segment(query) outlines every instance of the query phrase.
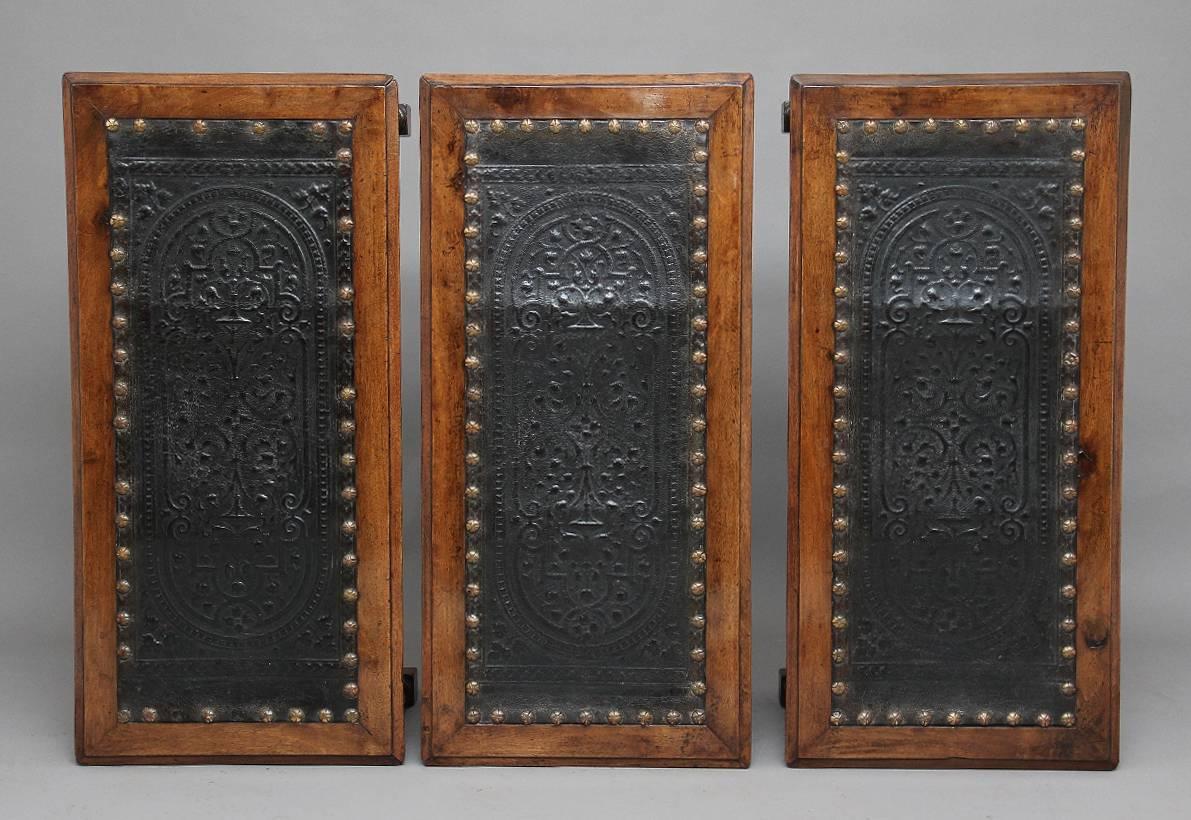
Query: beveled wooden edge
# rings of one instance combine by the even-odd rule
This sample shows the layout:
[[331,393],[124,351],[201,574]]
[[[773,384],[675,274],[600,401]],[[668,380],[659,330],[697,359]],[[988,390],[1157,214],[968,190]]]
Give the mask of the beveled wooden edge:
[[[432,75],[423,78],[421,92],[422,197],[423,653],[423,760],[434,765],[602,765],[742,767],[749,764],[751,727],[749,503],[750,477],[752,77],[734,74],[657,77],[508,77]],[[709,550],[707,607],[708,627],[708,723],[704,726],[469,726],[463,720],[463,425],[463,260],[460,155],[463,118],[544,117],[707,118],[712,120],[709,219],[714,227],[709,237],[709,317],[708,484],[719,489],[709,496],[707,539],[719,549]]]
[[[71,349],[75,572],[75,752],[79,764],[177,763],[397,763],[403,755],[403,714],[400,685],[401,647],[400,459],[391,460],[390,449],[400,438],[399,409],[391,423],[388,402],[399,393],[397,288],[399,262],[395,214],[397,174],[397,84],[386,75],[208,75],[66,74],[63,78]],[[365,524],[358,538],[360,724],[116,724],[116,689],[113,501],[112,382],[107,215],[106,117],[187,118],[355,119],[352,178],[356,217],[353,241],[357,335],[357,514]]]
[[[1093,769],[1115,769],[1119,755],[1120,482],[1123,339],[1130,78],[1125,72],[1095,74],[907,76],[794,76],[791,82],[791,278],[789,434],[788,610],[786,752],[789,765]],[[929,117],[1086,117],[1086,136],[1080,444],[1088,455],[1080,487],[1077,639],[1081,645],[1076,664],[1078,726],[1074,728],[882,727],[829,726],[830,638],[829,454],[831,350],[834,148],[834,118]]]

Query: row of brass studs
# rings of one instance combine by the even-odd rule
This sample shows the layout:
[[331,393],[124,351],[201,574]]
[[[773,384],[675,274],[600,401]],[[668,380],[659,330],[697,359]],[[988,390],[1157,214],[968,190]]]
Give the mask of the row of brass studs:
[[[845,663],[849,654],[843,640],[848,621],[844,612],[848,590],[845,570],[850,556],[842,542],[851,524],[847,514],[850,491],[846,466],[850,457],[847,368],[849,357],[846,335],[851,330],[848,316],[851,224],[844,203],[852,191],[843,172],[851,158],[847,151],[837,150],[835,155],[837,172],[835,190],[838,205],[834,257],[836,272],[834,290],[836,309],[833,321],[835,377],[833,381],[832,520],[832,661],[834,666]],[[1071,575],[1060,588],[1060,597],[1069,603],[1069,613],[1058,622],[1064,638],[1060,654],[1074,674],[1075,645],[1066,639],[1076,629],[1074,602],[1076,591],[1074,581],[1078,463],[1078,419],[1079,311],[1083,181],[1070,184],[1064,193],[1066,227],[1074,238],[1063,255],[1065,310],[1062,362],[1061,406],[1064,410],[1060,430],[1066,441],[1061,460],[1061,503],[1058,525],[1065,545],[1060,561]],[[921,121],[897,120],[893,122],[866,120],[857,125],[847,120],[836,120],[836,131],[842,135],[857,127],[865,134],[873,137],[887,130],[900,135],[917,128],[929,134],[946,127],[957,133],[972,132],[972,121],[961,119],[940,122],[932,118]],[[1057,119],[1048,119],[1039,124],[1026,119],[1003,120],[985,120],[978,131],[991,135],[1010,125],[1016,133],[1027,133],[1036,127],[1055,135],[1065,126]],[[873,711],[863,710],[856,714],[855,722],[863,727],[877,722]],[[830,686],[833,696],[840,699],[848,693],[847,681],[835,679]],[[975,725],[986,726],[997,723],[992,712],[980,711],[974,716]],[[947,711],[944,718],[947,726],[964,725],[964,712]],[[848,717],[841,709],[833,709],[828,719],[833,726],[848,723]],[[895,709],[885,716],[888,725],[906,725],[905,716]],[[935,710],[919,710],[916,715],[918,725],[930,726]],[[1007,712],[1002,722],[1012,727],[1023,724],[1021,712]],[[1076,694],[1075,682],[1069,680],[1059,683],[1060,694],[1071,698]],[[1055,723],[1052,714],[1040,711],[1033,722],[1047,728]],[[1080,135],[1087,128],[1084,118],[1074,118],[1065,125]],[[1064,727],[1075,726],[1075,712],[1063,712],[1057,722]],[[1081,164],[1087,155],[1081,146],[1070,151],[1069,160]]]
[[[494,134],[514,133],[519,132],[528,133],[543,130],[556,134],[571,129],[580,134],[591,133],[596,126],[590,119],[564,120],[555,118],[544,122],[531,119],[523,119],[518,122],[507,122],[497,119],[486,122],[487,130]],[[631,132],[678,135],[683,132],[684,126],[681,120],[673,120],[663,123],[648,120],[624,121],[617,119],[609,119],[601,124],[609,133],[618,134],[624,131]],[[467,134],[478,134],[484,126],[477,120],[466,120],[463,127]],[[699,134],[706,134],[710,127],[707,121],[699,120],[697,124]]]
[[[463,197],[464,213],[465,347],[464,370],[465,392],[465,510],[464,525],[466,660],[470,668],[464,688],[468,696],[480,695],[481,685],[471,673],[482,658],[478,638],[480,625],[479,600],[481,591],[479,543],[482,537],[479,436],[482,430],[482,361],[479,339],[483,334],[481,256],[481,193],[469,173]],[[691,158],[698,169],[691,181],[694,210],[690,232],[691,297],[697,310],[691,321],[692,343],[691,487],[692,511],[689,526],[693,536],[690,559],[699,574],[687,589],[693,602],[702,602],[707,594],[702,569],[706,562],[705,540],[707,484],[705,470],[706,457],[707,333],[708,262],[707,175],[709,121],[695,121],[696,145]],[[696,672],[690,692],[700,698],[707,693],[702,669],[706,659],[704,613],[697,611],[691,616],[692,644],[688,654]],[[480,164],[477,136],[486,125],[473,119],[462,123],[465,138],[463,161],[468,170]],[[677,119],[659,125],[640,119],[634,129],[640,133],[681,133],[685,125]],[[549,119],[544,129],[555,134],[572,127],[579,133],[590,133],[593,121]],[[527,134],[542,129],[539,121],[525,119],[516,127]],[[504,120],[487,121],[487,130],[498,135],[509,130]],[[670,709],[662,715],[667,725],[681,724],[683,713]],[[624,714],[615,709],[605,713],[608,725],[623,725]],[[592,725],[596,713],[584,709],[575,716],[581,725]],[[493,709],[487,717],[494,725],[506,722],[504,710]],[[649,726],[655,721],[651,710],[638,711],[637,722]],[[551,724],[558,725],[566,721],[566,713],[553,709],[548,714]],[[479,723],[484,715],[474,707],[465,712],[467,723]],[[528,709],[518,714],[523,725],[536,722],[538,714]],[[705,719],[704,709],[690,711],[689,722],[700,725]],[[606,129],[613,134],[622,132],[620,120],[607,120]]]
[[[131,355],[128,342],[129,316],[127,301],[130,294],[129,255],[129,215],[112,203],[108,220],[114,377],[113,383],[116,479],[114,485],[116,513],[116,578],[118,643],[116,653],[118,662],[131,662],[135,654],[126,634],[135,620],[128,600],[132,591],[130,531],[132,520],[132,483],[128,472],[131,428],[129,371]],[[356,330],[353,315],[352,233],[355,227],[351,207],[351,194],[344,190],[336,221],[338,267],[340,271],[338,332],[342,338],[345,383],[337,394],[343,407],[337,428],[345,441],[338,460],[345,478],[339,495],[344,503],[344,516],[340,527],[346,550],[341,558],[343,570],[354,578],[359,559],[354,548],[358,527],[354,514],[357,492],[354,480],[356,460],[352,445],[356,428],[354,407],[357,394],[350,369],[354,361],[353,341]],[[344,636],[353,643],[359,626],[353,615],[359,596],[356,586],[350,582],[342,590],[342,600],[349,613],[341,625]],[[346,146],[335,153],[343,174],[351,175],[352,150]],[[139,715],[143,722],[156,722],[161,715],[156,707],[144,707]],[[205,723],[215,722],[219,712],[213,707],[203,707],[197,716]],[[359,661],[356,651],[346,651],[340,665],[355,670]],[[135,134],[145,134],[150,122],[137,117],[128,127]],[[357,700],[360,689],[355,681],[344,684],[344,697]],[[289,708],[286,715],[291,722],[304,722],[306,713],[300,708]],[[191,130],[202,137],[210,128],[204,119],[193,120]],[[273,722],[276,713],[270,706],[258,711],[258,721]],[[329,133],[329,124],[319,121],[309,127],[319,138]],[[120,120],[111,117],[104,122],[107,132],[116,133],[124,126]],[[353,122],[345,120],[337,124],[338,133],[346,138],[353,132]],[[358,709],[350,708],[343,712],[344,722],[359,722]],[[132,711],[121,707],[117,712],[118,723],[131,722]],[[320,722],[330,722],[335,718],[331,709],[320,709],[317,714]],[[266,124],[258,120],[249,126],[257,136],[266,132]]]

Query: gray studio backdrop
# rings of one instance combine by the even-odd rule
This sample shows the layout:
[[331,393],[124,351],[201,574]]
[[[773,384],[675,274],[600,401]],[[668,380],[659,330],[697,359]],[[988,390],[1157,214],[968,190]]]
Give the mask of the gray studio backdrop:
[[[887,0],[883,3],[629,0],[454,2],[450,0],[195,0],[167,2],[0,0],[0,533],[0,815],[8,817],[476,817],[816,817],[1052,817],[1186,816],[1191,780],[1186,776],[1189,663],[1188,434],[1191,273],[1187,266],[1191,63],[1191,6],[1184,0],[1161,2],[1002,0]],[[407,765],[401,769],[241,767],[82,769],[72,764],[72,546],[67,301],[60,75],[67,70],[206,71],[348,71],[393,73],[414,113],[414,136],[402,141],[402,261],[404,369],[407,663],[418,663],[420,646],[417,80],[427,71],[557,73],[749,71],[756,77],[753,430],[754,764],[747,772],[427,769],[418,762],[418,712],[411,712]],[[787,207],[787,144],[777,116],[793,72],[1099,71],[1131,70],[1134,90],[1129,247],[1124,508],[1123,742],[1121,770],[1109,774],[785,770],[782,764],[782,714],[775,701],[784,640]]]

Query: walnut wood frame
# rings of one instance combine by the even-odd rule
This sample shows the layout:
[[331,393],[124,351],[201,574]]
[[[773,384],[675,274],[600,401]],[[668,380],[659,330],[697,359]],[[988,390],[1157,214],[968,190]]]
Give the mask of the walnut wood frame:
[[[422,210],[423,638],[423,759],[429,764],[748,766],[750,754],[750,486],[752,78],[741,73],[675,76],[565,76],[561,77],[432,75],[423,78],[421,89]],[[464,377],[464,259],[462,189],[463,120],[542,118],[705,118],[712,122],[710,159],[709,332],[707,463],[709,487],[707,583],[707,723],[701,726],[469,725],[464,716]]]
[[[75,740],[77,760],[85,764],[155,763],[397,763],[403,758],[400,444],[398,178],[398,112],[396,83],[387,75],[244,74],[240,75],[73,73],[63,77],[72,373],[72,424],[75,549]],[[355,119],[352,183],[357,221],[353,234],[356,338],[357,517],[364,523],[358,541],[360,723],[117,723],[114,514],[112,487],[114,476],[111,305],[109,293],[107,164],[105,122],[106,118]]]
[[[787,742],[787,763],[808,766],[1002,767],[1110,769],[1117,765],[1119,741],[1119,566],[1121,427],[1127,177],[1130,85],[1127,73],[928,76],[794,76],[790,97],[791,219],[788,551]],[[831,449],[835,186],[835,119],[1086,117],[1086,132],[1080,397],[1080,488],[1076,682],[1079,723],[1075,728],[1001,727],[894,727],[831,725]]]

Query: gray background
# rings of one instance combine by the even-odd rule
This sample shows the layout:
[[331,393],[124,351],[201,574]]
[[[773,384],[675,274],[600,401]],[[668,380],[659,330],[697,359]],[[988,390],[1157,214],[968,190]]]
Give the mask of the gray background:
[[[1187,411],[1190,278],[1186,263],[1187,218],[1191,7],[1185,0],[1155,3],[901,0],[869,5],[826,0],[812,2],[595,0],[580,4],[515,0],[474,6],[446,0],[349,2],[329,0],[71,3],[0,0],[0,432],[0,808],[7,817],[510,817],[924,817],[1188,816],[1189,641]],[[72,595],[68,345],[60,75],[67,70],[210,71],[349,71],[394,73],[416,114],[417,77],[427,71],[562,73],[752,71],[757,81],[754,248],[754,764],[746,771],[425,769],[418,760],[418,713],[411,713],[407,764],[402,768],[266,767],[84,768],[74,765],[72,741]],[[1114,773],[787,770],[782,763],[782,720],[774,692],[784,641],[787,153],[777,114],[793,72],[1059,71],[1129,69],[1134,83],[1129,254],[1128,362],[1125,415],[1122,766]],[[406,525],[406,618],[408,661],[419,654],[418,147],[416,136],[402,142]]]

